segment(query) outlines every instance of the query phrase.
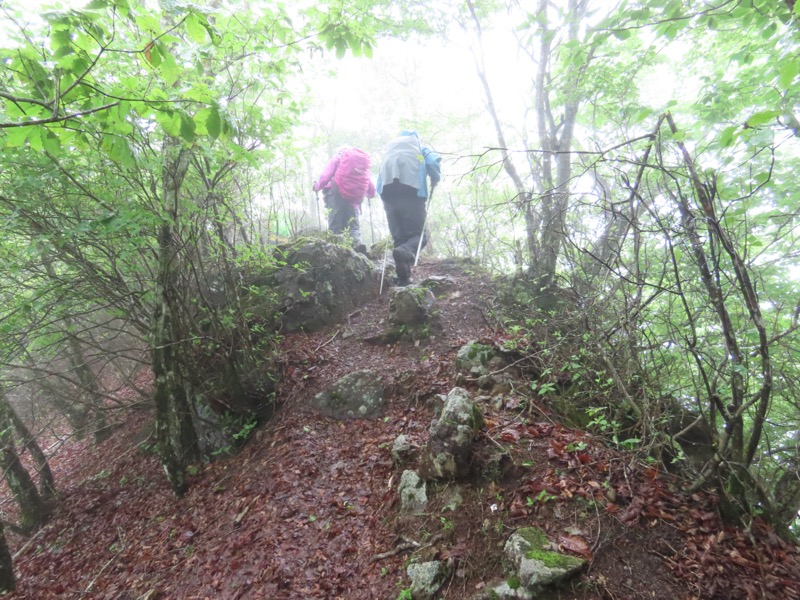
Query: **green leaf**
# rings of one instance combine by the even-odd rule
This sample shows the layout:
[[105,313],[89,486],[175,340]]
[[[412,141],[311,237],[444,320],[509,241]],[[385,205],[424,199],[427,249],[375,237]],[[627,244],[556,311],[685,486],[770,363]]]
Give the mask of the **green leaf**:
[[336,55],[338,59],[342,59],[346,54],[347,46],[345,41],[341,39],[337,39],[335,42],[336,50]]
[[212,107],[208,116],[205,122],[208,134],[212,139],[218,138],[221,132],[221,121],[220,116],[218,110],[214,107]]
[[105,135],[103,141],[102,146],[108,153],[110,159],[124,166],[132,166],[134,162],[133,156],[127,141],[125,138],[119,136]]
[[159,124],[164,130],[167,135],[174,137],[179,137],[181,134],[181,122],[180,117],[178,114],[171,111],[160,111],[156,113],[156,119]]
[[50,36],[50,45],[52,50],[55,51],[65,46],[71,46],[71,33],[69,30],[61,29],[52,29]]
[[631,37],[631,33],[629,30],[625,29],[620,29],[622,30],[615,30],[613,33],[614,37],[615,37],[620,40],[624,40],[629,38]]
[[127,18],[130,12],[130,8],[128,0],[112,0],[113,4],[116,8],[121,17]]
[[195,131],[196,127],[194,121],[191,116],[181,113],[180,118],[180,136],[185,140],[190,143],[194,141],[195,135]]
[[206,29],[201,23],[200,18],[197,14],[192,12],[187,17],[185,21],[186,29],[190,39],[199,44],[206,42]]
[[4,146],[9,148],[20,147],[24,145],[29,134],[33,128],[29,126],[20,126],[22,127],[17,127],[5,129],[5,137],[0,139],[4,139]]
[[52,131],[44,128],[42,136],[42,143],[45,151],[54,156],[60,155],[61,151],[61,142],[58,136]]
[[162,61],[162,55],[160,50],[158,46],[152,45],[147,52],[146,50],[144,56],[147,58],[149,55],[149,62],[153,67],[157,68],[161,65]]
[[747,375],[748,372],[746,367],[744,365],[740,364],[735,364],[731,365],[731,372],[737,373],[741,375]]
[[779,72],[778,82],[781,89],[786,90],[789,88],[800,70],[800,63],[796,60],[790,58],[785,62],[782,65]]
[[724,129],[721,133],[719,137],[719,143],[720,147],[725,148],[730,147],[733,143],[737,126],[729,126]]
[[204,135],[208,135],[207,122],[208,117],[212,109],[207,107],[199,110],[193,115],[193,119],[195,124],[195,134],[200,136]]
[[40,127],[36,127],[31,133],[28,137],[28,142],[31,148],[37,152],[41,152],[43,148],[42,137],[42,130]]
[[150,14],[139,14],[134,18],[138,27],[154,34],[160,33],[160,24],[158,18]]
[[171,54],[164,53],[162,57],[162,62],[159,69],[164,80],[167,85],[170,86],[174,85],[180,77],[181,70],[174,58]]
[[643,108],[637,112],[633,118],[633,122],[640,123],[653,114],[653,110],[649,108]]
[[780,115],[780,111],[774,110],[768,111],[763,111],[756,113],[749,118],[746,123],[748,127],[754,128],[765,124],[770,122],[774,119]]
[[755,179],[756,184],[760,185],[767,181],[770,177],[770,173],[768,172],[761,172],[756,175],[754,179]]

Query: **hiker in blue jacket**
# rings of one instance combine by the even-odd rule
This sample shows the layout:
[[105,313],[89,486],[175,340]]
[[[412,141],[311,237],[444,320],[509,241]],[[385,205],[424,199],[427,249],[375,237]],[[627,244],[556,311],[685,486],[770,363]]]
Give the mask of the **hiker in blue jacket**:
[[427,243],[423,231],[426,214],[426,202],[428,198],[427,177],[431,179],[431,193],[441,178],[441,157],[421,142],[417,132],[405,130],[388,144],[379,171],[376,189],[382,199],[394,245],[393,254],[397,276],[396,282],[400,287],[410,284],[411,267],[414,263],[421,236],[423,246]]

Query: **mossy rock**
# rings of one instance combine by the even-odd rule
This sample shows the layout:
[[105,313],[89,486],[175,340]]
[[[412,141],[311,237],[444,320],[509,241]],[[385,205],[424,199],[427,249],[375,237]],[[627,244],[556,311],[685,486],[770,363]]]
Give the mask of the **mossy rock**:
[[342,322],[352,311],[378,296],[380,281],[380,271],[377,266],[365,257],[345,247],[319,240],[303,239],[289,245],[282,246],[275,250],[276,265],[248,282],[251,292],[247,300],[248,307],[255,316],[271,319],[275,314],[280,315],[280,322],[284,331],[316,331],[328,325]]
[[516,568],[516,575],[522,587],[531,591],[537,592],[544,588],[555,585],[577,574],[585,564],[584,560],[557,552],[549,549],[551,545],[545,533],[540,529],[533,527],[526,527],[518,530],[511,536],[505,546],[505,550],[507,555]]

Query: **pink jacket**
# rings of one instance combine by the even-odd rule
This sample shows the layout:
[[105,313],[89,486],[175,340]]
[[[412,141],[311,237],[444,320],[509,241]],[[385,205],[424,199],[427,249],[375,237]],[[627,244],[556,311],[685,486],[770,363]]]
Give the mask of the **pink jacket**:
[[[340,160],[340,152],[337,152],[330,160],[313,186],[313,190],[317,192],[324,189],[331,189],[334,184],[334,176],[339,166]],[[376,194],[376,190],[371,178],[367,190],[367,198],[373,198]],[[363,201],[363,198],[356,201],[350,201],[354,206],[359,207]]]

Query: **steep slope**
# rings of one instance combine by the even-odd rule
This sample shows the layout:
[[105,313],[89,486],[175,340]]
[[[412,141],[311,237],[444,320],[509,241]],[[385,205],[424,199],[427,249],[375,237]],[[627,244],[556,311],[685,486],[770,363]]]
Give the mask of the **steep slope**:
[[[398,517],[397,485],[400,473],[391,460],[391,445],[401,432],[420,445],[425,441],[436,395],[448,393],[457,380],[455,353],[468,340],[496,337],[491,317],[494,294],[491,282],[462,263],[434,262],[419,267],[414,275],[449,275],[458,285],[437,299],[440,323],[428,340],[381,345],[364,342],[386,328],[390,291],[349,316],[348,322],[313,334],[290,334],[284,338],[277,417],[253,435],[241,454],[198,468],[186,498],[174,499],[153,455],[145,453],[147,413],[130,414],[125,428],[98,449],[75,444],[54,463],[63,498],[55,519],[29,542],[11,537],[19,585],[12,598],[72,598],[145,599],[168,598],[395,599],[409,586],[405,568],[409,561],[435,558],[452,563],[455,573],[440,593],[443,598],[460,599],[480,594],[493,578],[505,576],[502,546],[512,530],[533,523],[545,530],[554,547],[587,559],[589,567],[571,586],[553,594],[558,598],[800,598],[800,560],[797,549],[785,544],[757,523],[747,532],[722,526],[711,498],[700,493],[686,500],[668,477],[607,446],[591,435],[563,427],[547,410],[524,396],[525,382],[499,406],[484,405],[486,424],[476,448],[475,475],[462,485],[439,485],[426,515],[412,519]],[[320,416],[309,407],[309,399],[345,374],[362,368],[378,369],[389,382],[389,406],[380,419],[342,422]],[[456,509],[449,508],[456,488],[463,501]],[[472,381],[463,384],[479,394]]]

